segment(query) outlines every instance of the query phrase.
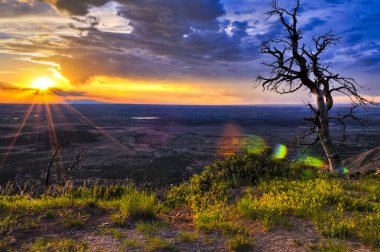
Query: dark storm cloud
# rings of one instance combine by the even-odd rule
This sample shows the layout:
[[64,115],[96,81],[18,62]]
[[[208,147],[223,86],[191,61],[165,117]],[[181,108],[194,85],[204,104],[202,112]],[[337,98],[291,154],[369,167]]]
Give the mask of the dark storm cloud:
[[82,97],[86,95],[86,92],[76,91],[67,91],[60,89],[56,88],[52,88],[51,90],[50,88],[50,93],[51,91],[54,95],[62,97]]
[[303,31],[310,31],[319,26],[321,26],[325,24],[326,24],[326,20],[324,20],[318,17],[314,17],[310,19],[306,24],[302,26]]
[[[53,0],[21,2],[15,1],[7,1],[8,8],[12,2],[17,3],[4,13],[45,13],[48,3],[55,3],[56,9],[73,16],[71,28],[77,30],[80,36],[70,35],[58,35],[52,40],[44,40],[32,38],[23,39],[29,43],[20,43],[11,40],[1,46],[4,49],[20,54],[24,51],[31,52],[37,51],[50,52],[49,57],[31,58],[37,61],[54,62],[60,64],[62,73],[74,83],[84,82],[95,75],[103,75],[133,78],[169,79],[177,77],[221,77],[254,79],[258,71],[263,69],[260,64],[262,56],[258,52],[262,41],[274,38],[282,34],[282,27],[273,20],[266,20],[265,12],[269,10],[271,1],[246,0],[121,0],[112,2],[108,0]],[[326,0],[320,1],[302,0],[302,25],[306,40],[313,35],[323,34],[331,29],[344,38],[341,45],[328,52],[324,59],[333,63],[339,70],[349,67],[358,71],[372,69],[379,64],[378,60],[380,40],[380,2],[371,0]],[[113,30],[99,29],[107,17],[95,16],[93,7],[100,7],[102,13],[113,8],[114,16],[127,22]],[[292,8],[294,1],[280,0],[280,4]],[[56,46],[57,36],[64,41],[61,46]],[[133,32],[117,32],[129,27]],[[2,33],[0,38],[8,38],[7,33]]]
[[[165,0],[130,0],[126,1],[118,1],[118,15],[129,21],[133,31],[129,34],[102,32],[93,28],[89,30],[88,36],[81,38],[66,38],[73,47],[77,49],[78,53],[71,53],[71,58],[60,57],[52,59],[61,64],[63,73],[75,82],[82,82],[91,76],[100,74],[132,77],[145,76],[180,76],[181,74],[215,76],[225,73],[216,62],[239,62],[252,60],[257,58],[258,42],[249,38],[247,31],[250,27],[247,21],[230,20],[225,18],[226,12],[224,6],[220,0],[195,0],[191,1]],[[77,5],[77,1],[62,1],[57,2],[57,7],[76,15],[82,15],[88,13],[88,7],[102,5],[105,1],[84,1]],[[201,69],[207,64],[208,70]],[[83,67],[83,62],[87,63]]]
[[[87,14],[90,7],[102,6],[103,5],[110,1],[108,0],[57,0],[55,4],[59,9],[67,11],[71,14],[74,15],[82,16]],[[47,0],[43,0],[46,2],[51,2],[53,1]]]
[[0,1],[0,17],[12,17],[16,16],[29,15],[54,14],[54,12],[50,6],[48,4],[40,2],[23,2],[15,0],[10,0],[12,1]]

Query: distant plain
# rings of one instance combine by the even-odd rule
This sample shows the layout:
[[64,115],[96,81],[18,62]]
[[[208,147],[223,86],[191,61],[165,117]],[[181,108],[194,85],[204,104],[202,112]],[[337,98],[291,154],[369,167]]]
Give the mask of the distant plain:
[[[137,182],[166,183],[176,183],[186,178],[225,153],[238,151],[247,137],[254,136],[264,139],[270,147],[280,144],[289,146],[297,136],[307,129],[303,118],[309,116],[309,110],[304,106],[183,106],[147,105],[115,105],[111,104],[81,105],[58,105],[50,104],[52,123],[58,142],[62,142],[64,138],[69,138],[71,143],[61,153],[56,165],[67,165],[76,149],[81,148],[85,150],[86,156],[82,169],[74,175],[79,179],[97,178],[102,179],[131,179]],[[0,182],[4,182],[20,173],[35,179],[40,178],[51,156],[51,141],[49,134],[48,113],[44,105],[34,107],[12,148],[10,148],[31,105],[10,105],[2,104],[0,108],[0,160],[6,161],[0,168]],[[378,146],[380,141],[380,110],[359,111],[357,115],[369,121],[365,128],[354,122],[348,124],[347,132],[349,136],[345,146],[340,149],[344,158],[351,156]],[[331,122],[334,139],[339,140],[342,134],[342,130],[338,122]],[[308,151],[310,155],[322,156],[321,148],[317,146]],[[297,149],[291,149],[289,158],[296,158],[302,151],[302,146]],[[338,106],[337,111],[343,112],[346,108]]]

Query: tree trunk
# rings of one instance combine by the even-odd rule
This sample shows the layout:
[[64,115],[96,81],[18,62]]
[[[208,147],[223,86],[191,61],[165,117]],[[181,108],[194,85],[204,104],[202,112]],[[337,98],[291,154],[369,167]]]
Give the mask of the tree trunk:
[[47,188],[49,185],[51,169],[54,163],[54,162],[59,150],[58,146],[57,148],[54,149],[52,156],[48,164],[48,166],[45,176],[45,187]]
[[316,95],[317,97],[318,118],[318,130],[319,138],[329,162],[330,171],[336,174],[342,175],[342,162],[338,154],[335,146],[332,141],[330,134],[329,121],[329,114],[328,108],[325,102],[322,90],[318,90]]

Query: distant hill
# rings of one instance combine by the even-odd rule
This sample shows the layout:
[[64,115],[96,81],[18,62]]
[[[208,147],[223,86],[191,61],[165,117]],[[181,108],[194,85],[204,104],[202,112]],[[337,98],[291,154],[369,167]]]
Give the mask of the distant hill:
[[81,104],[112,104],[110,103],[94,100],[86,100],[80,99],[82,100],[65,100],[66,103],[74,105]]

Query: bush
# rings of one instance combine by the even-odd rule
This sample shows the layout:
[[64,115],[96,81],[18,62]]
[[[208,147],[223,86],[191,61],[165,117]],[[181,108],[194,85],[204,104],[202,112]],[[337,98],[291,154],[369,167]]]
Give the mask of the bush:
[[211,196],[213,200],[220,201],[227,201],[231,196],[230,189],[238,186],[249,185],[254,185],[261,181],[271,180],[275,178],[292,177],[313,177],[315,174],[314,170],[299,163],[291,163],[286,160],[274,159],[270,148],[266,148],[262,151],[257,153],[241,153],[228,157],[224,160],[220,160],[211,165],[206,167],[204,171],[200,174],[193,175],[188,182],[172,187],[166,195],[166,199],[164,206],[171,209],[194,201],[201,202],[208,205],[208,200],[204,200]]
[[243,153],[230,156],[223,160],[216,161],[213,165],[207,166],[201,174],[199,178],[200,190],[204,192],[209,190],[214,182],[221,181],[227,181],[235,186],[242,185],[252,185],[256,184],[260,181],[270,179],[277,177],[286,177],[291,175],[292,171],[288,161],[284,160],[274,159],[272,155],[272,150],[268,148],[260,153]]

